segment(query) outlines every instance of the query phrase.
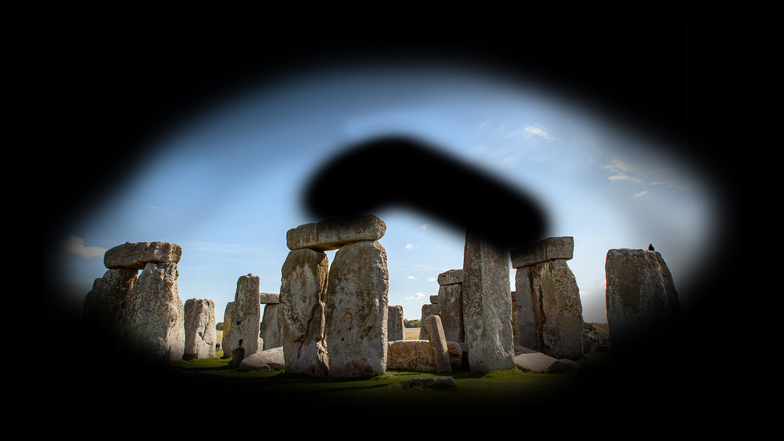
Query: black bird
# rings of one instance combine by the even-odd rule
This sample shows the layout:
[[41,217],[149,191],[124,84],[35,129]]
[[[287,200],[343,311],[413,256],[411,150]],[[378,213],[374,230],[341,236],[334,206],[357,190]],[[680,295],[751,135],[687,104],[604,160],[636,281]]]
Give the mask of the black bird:
[[651,245],[653,244],[649,244],[648,250],[653,251],[655,251],[653,246]]

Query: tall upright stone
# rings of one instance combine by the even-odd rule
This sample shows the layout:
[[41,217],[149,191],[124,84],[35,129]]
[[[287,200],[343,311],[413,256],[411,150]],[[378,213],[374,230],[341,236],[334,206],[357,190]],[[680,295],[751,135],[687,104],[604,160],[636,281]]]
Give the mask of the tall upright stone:
[[305,248],[290,251],[282,267],[279,313],[281,332],[281,341],[287,373],[302,373],[324,377],[328,376],[329,362],[326,346],[324,302],[329,270],[328,256],[323,252]]
[[260,337],[261,309],[259,301],[259,293],[260,281],[259,277],[251,274],[241,276],[238,280],[235,295],[235,317],[231,332],[232,365],[237,368],[243,359],[263,350],[263,342]]
[[583,319],[579,290],[574,276],[566,261],[572,258],[574,245],[572,236],[546,238],[528,247],[518,249],[511,251],[512,266],[516,268],[516,293],[518,333],[518,344],[558,359],[577,359],[583,355],[582,338]]
[[404,329],[405,329],[403,311],[403,307],[399,305],[388,305],[388,341],[392,341],[405,340],[405,336]]
[[440,311],[439,304],[423,304],[421,309],[420,326],[420,331],[419,340],[428,340],[426,324],[425,326],[427,317],[433,315],[439,315]]
[[183,358],[184,360],[215,358],[217,338],[215,314],[213,301],[209,299],[200,299],[195,298],[186,300],[184,307],[185,344]]
[[223,335],[221,345],[223,352],[222,358],[228,358],[232,357],[231,342],[231,335],[234,321],[236,323],[236,306],[235,302],[231,301],[227,303],[224,314]]
[[107,270],[103,277],[95,280],[91,291],[86,295],[83,307],[83,320],[87,339],[94,348],[102,354],[107,356],[116,355],[120,349],[122,330],[121,326],[123,314],[128,297],[137,279],[138,271],[130,268],[117,268]]
[[464,275],[464,271],[460,269],[446,271],[438,275],[439,291],[438,315],[440,316],[446,339],[453,342],[465,342],[465,332],[463,318],[463,309],[462,286]]
[[606,303],[608,323],[612,338],[612,352],[617,355],[639,355],[638,351],[649,348],[652,342],[666,341],[669,345],[682,343],[685,315],[681,306],[671,273],[659,252],[637,249],[610,249],[606,257]]
[[467,231],[464,253],[463,310],[466,343],[468,348],[468,363],[472,372],[489,372],[515,368],[511,320],[511,307],[509,273],[509,251],[485,240],[471,230]]
[[123,320],[122,350],[124,354],[153,364],[167,366],[170,361],[182,360],[184,352],[185,335],[184,328],[184,305],[178,294],[177,278],[179,274],[176,263],[165,263],[147,262],[129,294],[124,311]]
[[388,275],[386,251],[378,241],[363,241],[350,243],[342,246],[335,255],[335,259],[330,269],[325,300],[326,312],[326,337],[329,354],[329,377],[359,377],[383,375],[386,370],[388,311]]
[[440,316],[429,316],[426,321],[426,326],[435,364],[436,372],[451,372],[451,366],[447,343],[442,326]]

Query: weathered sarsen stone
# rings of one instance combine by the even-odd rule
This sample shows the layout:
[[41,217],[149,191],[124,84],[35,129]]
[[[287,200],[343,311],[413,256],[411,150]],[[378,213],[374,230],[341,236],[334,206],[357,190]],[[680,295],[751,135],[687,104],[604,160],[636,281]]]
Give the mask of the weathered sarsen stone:
[[399,305],[388,305],[388,341],[405,340],[404,329],[405,329],[403,311],[403,307]]
[[282,267],[279,312],[281,338],[287,373],[303,373],[324,377],[328,375],[329,363],[326,347],[324,301],[329,270],[328,256],[323,252],[309,249],[299,249],[290,251]]
[[197,359],[214,358],[216,350],[215,346],[217,342],[216,322],[214,308],[214,302],[209,299],[197,299],[195,298],[186,300],[184,307],[185,344],[183,358],[184,360]]
[[241,276],[238,280],[235,295],[235,316],[231,331],[232,366],[237,367],[243,358],[263,350],[263,341],[260,337],[261,309],[259,301],[259,292],[260,281],[259,277],[251,274]]
[[260,336],[264,342],[264,350],[282,346],[282,325],[279,316],[280,307],[278,303],[269,303],[264,304],[262,320],[260,327]]
[[168,365],[169,361],[176,361],[182,359],[184,352],[185,335],[184,328],[184,306],[178,294],[177,279],[179,274],[176,263],[157,263],[149,262],[139,276],[128,296],[123,317],[122,351],[126,355],[156,364]]
[[287,245],[290,250],[306,248],[323,251],[333,250],[347,244],[359,241],[376,241],[383,237],[386,230],[386,224],[378,217],[371,215],[362,215],[328,219],[315,223],[304,224],[287,232]]
[[428,340],[427,329],[425,325],[427,317],[431,315],[437,315],[441,312],[438,304],[423,304],[421,310],[420,327],[420,331],[419,340]]
[[670,345],[681,342],[685,320],[685,315],[681,306],[671,273],[659,252],[637,249],[610,249],[606,257],[606,303],[608,323],[612,336],[612,350],[615,355],[632,354],[648,346],[651,342],[664,340]]
[[232,325],[236,320],[236,303],[232,301],[227,303],[224,314],[223,331],[223,336],[221,346],[223,350],[223,354],[222,358],[228,358],[232,357],[231,342]]
[[107,268],[131,268],[139,270],[144,269],[147,263],[151,262],[164,263],[179,263],[183,249],[178,245],[171,243],[155,241],[157,242],[142,242],[136,243],[128,242],[110,249],[104,254],[104,263]]
[[329,354],[329,377],[358,377],[382,375],[386,372],[386,361],[388,337],[388,282],[387,256],[384,247],[377,241],[367,241],[347,244],[340,248],[335,255],[335,259],[330,269],[325,300],[326,312],[326,337]]
[[442,324],[439,316],[429,316],[426,321],[426,325],[430,343],[433,354],[435,364],[436,372],[451,372],[451,367],[447,345],[447,341],[444,335]]
[[119,268],[106,271],[102,278],[97,278],[94,282],[92,290],[86,295],[83,307],[83,321],[88,341],[100,352],[108,355],[117,354],[120,348],[122,331],[121,321],[127,299],[137,279],[138,271],[134,269],[124,268]]
[[465,342],[465,335],[463,317],[462,283],[455,283],[453,284],[443,285],[439,287],[439,293],[438,314],[441,320],[445,335],[446,341]]
[[530,246],[513,250],[509,253],[512,261],[512,267],[517,268],[535,265],[539,263],[545,262],[557,259],[568,260],[572,260],[574,246],[573,237],[569,236],[564,236],[560,237],[550,237],[535,243]]
[[490,372],[515,368],[511,320],[511,307],[509,273],[509,251],[487,241],[469,229],[466,234],[464,254],[463,307],[465,338],[468,348],[468,363],[472,372]]
[[[397,370],[422,370],[421,367],[426,367],[428,371],[435,371],[435,361],[432,346],[429,340],[401,340],[399,341],[390,341],[388,344],[387,368]],[[453,342],[447,342],[447,347],[451,370],[460,370],[462,366],[463,352],[459,343]]]

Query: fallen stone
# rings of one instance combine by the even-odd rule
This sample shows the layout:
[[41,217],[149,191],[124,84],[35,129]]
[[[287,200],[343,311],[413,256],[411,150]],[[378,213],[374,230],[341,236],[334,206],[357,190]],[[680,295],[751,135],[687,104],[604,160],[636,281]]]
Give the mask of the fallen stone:
[[144,242],[136,243],[128,242],[110,249],[104,254],[104,263],[107,268],[130,268],[140,270],[145,268],[146,264],[150,262],[163,263],[178,263],[181,257],[182,251],[180,246],[175,244],[164,242]]
[[217,341],[216,323],[214,309],[214,301],[207,299],[188,299],[184,305],[184,309],[185,343],[183,357],[184,360],[215,358],[216,345]]
[[518,355],[514,357],[515,365],[517,369],[527,372],[553,372],[563,368],[561,362],[557,359],[539,352],[532,352]]
[[324,252],[308,249],[300,249],[290,251],[282,267],[280,295],[280,325],[282,333],[281,341],[284,352],[287,373],[305,373],[310,375],[324,377],[328,375],[329,363],[326,345],[324,300],[328,281],[329,265],[328,257]]
[[437,276],[437,281],[441,286],[459,283],[462,283],[464,279],[464,269],[453,269],[445,272],[441,273]]
[[377,241],[382,238],[386,230],[386,224],[378,217],[371,215],[362,215],[328,219],[315,223],[304,224],[288,231],[286,236],[288,249],[292,250],[306,248],[322,251],[338,249],[347,244],[360,241]]
[[269,369],[276,370],[280,370],[285,369],[285,364],[283,348],[281,346],[276,348],[270,349],[255,353],[249,356],[243,358],[242,362],[237,366],[237,370],[241,371],[258,370],[265,370]]
[[159,263],[149,262],[140,274],[128,296],[122,320],[122,350],[126,355],[158,365],[167,365],[171,361],[181,360],[184,353],[185,336],[184,325],[184,306],[178,295],[177,279],[179,274],[176,263]]
[[464,252],[464,280],[462,286],[465,339],[468,346],[468,357],[471,371],[484,373],[511,369],[515,366],[511,323],[511,307],[509,275],[509,251],[485,240],[471,231],[467,231]]
[[397,341],[392,341],[388,342],[387,362],[387,369],[400,370],[421,370],[418,366],[434,366],[435,363],[431,346],[429,340],[401,340]]
[[510,252],[510,256],[512,261],[512,267],[517,268],[533,265],[555,259],[570,260],[573,258],[573,252],[574,246],[573,237],[567,236],[562,237],[553,237],[547,238],[532,245],[527,247],[515,249]]
[[359,377],[383,375],[386,370],[388,319],[388,296],[389,280],[386,251],[379,242],[365,242],[348,243],[337,251],[330,269],[325,300],[326,330],[326,341],[329,354],[329,377]]
[[275,304],[279,303],[279,294],[277,293],[265,293],[261,292],[260,294],[259,292],[259,300],[260,304]]

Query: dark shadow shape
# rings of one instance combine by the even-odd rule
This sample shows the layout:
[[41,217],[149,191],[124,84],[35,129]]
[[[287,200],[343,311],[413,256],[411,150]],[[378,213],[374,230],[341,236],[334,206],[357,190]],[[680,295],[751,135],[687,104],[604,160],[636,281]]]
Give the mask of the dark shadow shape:
[[493,176],[455,157],[444,153],[420,140],[401,136],[388,136],[351,146],[326,163],[313,174],[305,187],[303,198],[305,209],[312,215],[322,219],[374,213],[393,207],[407,208],[433,216],[459,232],[474,231],[487,241],[513,249],[528,245],[544,238],[547,228],[546,216],[533,197]]

